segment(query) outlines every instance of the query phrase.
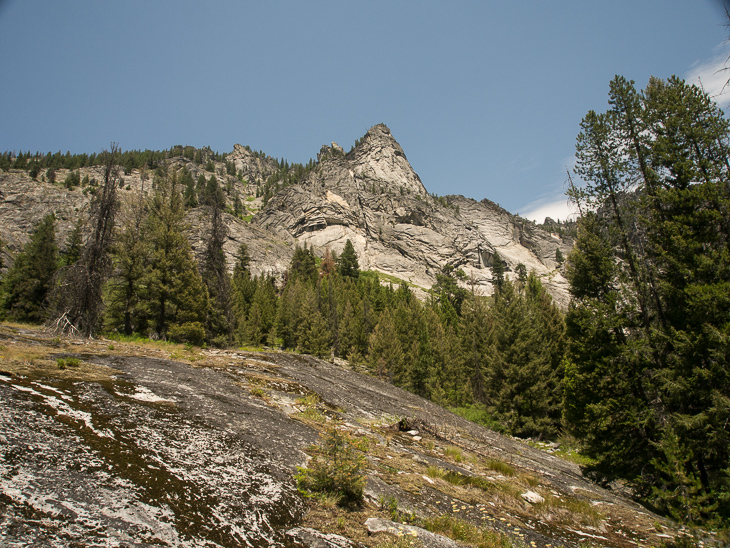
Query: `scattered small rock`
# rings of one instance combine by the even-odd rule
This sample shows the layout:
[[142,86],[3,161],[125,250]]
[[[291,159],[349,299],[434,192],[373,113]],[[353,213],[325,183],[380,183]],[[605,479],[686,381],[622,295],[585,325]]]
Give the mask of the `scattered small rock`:
[[539,494],[532,491],[527,491],[521,495],[523,499],[532,504],[538,504],[544,502],[544,498]]

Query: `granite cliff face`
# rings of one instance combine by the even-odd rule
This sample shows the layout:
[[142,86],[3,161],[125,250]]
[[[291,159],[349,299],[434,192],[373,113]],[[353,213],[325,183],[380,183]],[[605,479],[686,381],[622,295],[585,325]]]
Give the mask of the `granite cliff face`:
[[447,264],[463,269],[474,286],[485,295],[491,293],[492,268],[495,251],[506,262],[509,277],[514,276],[514,270],[520,262],[539,275],[555,299],[564,307],[568,300],[567,283],[555,260],[557,248],[566,256],[573,243],[542,231],[530,222],[513,215],[488,200],[479,202],[460,196],[449,196],[438,199],[430,196],[407,160],[401,148],[385,125],[376,125],[347,155],[335,144],[320,151],[317,166],[300,184],[288,187],[278,194],[254,220],[255,224],[294,244],[312,246],[320,252],[327,248],[340,253],[348,238],[353,242],[362,268],[377,271],[400,278],[426,289],[435,282],[435,275]]
[[[187,168],[194,178],[215,176],[226,191],[230,205],[237,195],[252,218],[251,223],[227,214],[229,238],[224,247],[231,269],[240,242],[249,245],[253,272],[283,275],[296,245],[313,246],[316,254],[323,255],[327,247],[339,254],[349,238],[355,246],[361,268],[376,271],[405,280],[426,291],[436,280],[435,276],[446,264],[463,269],[476,292],[491,294],[492,264],[496,252],[507,265],[507,277],[514,277],[517,264],[524,263],[528,272],[534,269],[560,306],[568,306],[567,283],[555,259],[557,249],[566,257],[573,243],[541,230],[531,222],[511,214],[486,199],[480,202],[460,196],[434,197],[429,194],[388,128],[382,124],[372,127],[348,154],[337,144],[321,147],[314,168],[306,173],[297,184],[285,186],[263,206],[262,189],[279,168],[275,160],[237,144],[224,160],[234,165],[238,176],[228,174],[224,162],[214,162],[215,172],[208,172],[184,156],[168,159],[168,168]],[[61,185],[32,180],[25,171],[11,170],[0,174],[0,236],[8,245],[3,256],[5,267],[28,239],[32,226],[46,214],[54,211],[58,222],[58,241],[61,249],[75,221],[87,213],[90,196],[85,189],[68,190]],[[188,210],[189,237],[196,253],[204,251],[208,212],[204,206]],[[151,188],[150,175],[134,170],[124,175],[119,191],[123,201]],[[80,175],[101,180],[100,168],[83,168]],[[62,180],[65,174],[60,170],[56,180]]]

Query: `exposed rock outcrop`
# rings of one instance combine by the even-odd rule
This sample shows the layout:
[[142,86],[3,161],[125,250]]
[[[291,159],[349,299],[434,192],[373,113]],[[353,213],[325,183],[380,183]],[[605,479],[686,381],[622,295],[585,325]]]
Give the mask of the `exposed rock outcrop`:
[[555,259],[557,248],[566,256],[573,243],[546,233],[530,222],[510,214],[495,204],[486,200],[479,202],[460,196],[453,196],[437,199],[428,194],[387,127],[379,125],[370,129],[363,139],[346,155],[325,145],[320,152],[317,167],[299,184],[285,188],[254,218],[254,223],[294,244],[312,246],[321,253],[327,246],[339,253],[349,238],[353,243],[362,268],[379,271],[405,280],[426,289],[435,283],[435,275],[447,264],[463,269],[469,278],[469,283],[485,294],[491,293],[493,257],[497,251],[511,273],[521,263],[539,275],[555,299],[564,307],[568,301],[567,284]]
[[234,163],[236,170],[242,172],[244,179],[253,183],[262,182],[276,172],[277,168],[276,162],[272,158],[264,156],[261,154],[256,154],[240,144],[235,144],[232,152],[227,155],[226,161]]
[[[332,548],[375,547],[392,535],[403,535],[431,546],[454,547],[453,540],[394,522],[443,523],[441,534],[478,528],[527,546],[548,547],[608,546],[626,548],[655,545],[676,535],[679,528],[614,492],[608,491],[582,478],[578,465],[467,421],[432,403],[380,380],[314,358],[292,354],[192,349],[59,338],[48,332],[0,326],[0,526],[2,546],[124,546]],[[304,466],[323,430],[334,426],[363,443],[367,484],[363,506],[350,510],[319,507],[298,493],[293,476],[297,466]],[[75,357],[79,364],[59,369],[56,359]]]

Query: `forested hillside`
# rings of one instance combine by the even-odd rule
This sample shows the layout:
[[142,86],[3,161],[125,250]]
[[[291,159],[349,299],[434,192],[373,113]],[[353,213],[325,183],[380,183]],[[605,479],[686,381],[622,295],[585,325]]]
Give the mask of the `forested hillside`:
[[[114,148],[98,158],[4,154],[0,166],[53,180],[55,169],[99,165],[100,180],[86,181],[71,170],[62,183],[69,188],[84,186],[93,196],[88,214],[62,243],[56,240],[54,215],[45,215],[2,279],[2,311],[5,321],[45,323],[53,329],[85,335],[159,338],[200,346],[273,347],[346,362],[511,435],[553,440],[569,435],[591,461],[586,470],[599,482],[624,481],[645,504],[684,523],[726,527],[730,518],[730,380],[727,373],[730,354],[730,125],[705,92],[678,79],[652,80],[644,91],[637,91],[632,83],[618,76],[610,85],[608,112],[586,114],[577,139],[577,181],[568,192],[582,212],[572,232],[577,240],[565,266],[572,300],[565,314],[543,286],[551,278],[521,263],[509,267],[494,246],[489,253],[492,292],[482,292],[459,264],[440,264],[433,284],[417,298],[410,283],[363,269],[350,238],[340,252],[296,244],[284,276],[252,271],[250,247],[240,244],[232,266],[225,258],[229,232],[226,215],[245,217],[247,212],[235,187],[226,189],[215,176],[194,179],[187,167],[160,153],[122,153]],[[325,187],[320,163],[298,166],[239,149],[268,178],[251,196],[270,204],[265,219],[293,219],[279,193],[318,192],[343,215],[354,215],[345,197],[356,194],[353,184],[368,184],[367,173],[336,195]],[[421,196],[417,176],[391,200],[399,207],[427,199],[457,220],[454,202]],[[149,187],[118,197],[123,168],[148,170]],[[227,157],[180,147],[181,155],[204,162],[225,162],[227,177],[244,181],[244,173]],[[203,248],[192,249],[185,215],[197,207],[205,235]],[[367,156],[362,144],[349,158],[334,148],[323,151],[338,170]],[[413,226],[429,226],[424,208],[399,215]],[[552,244],[555,277],[565,260],[559,244]],[[342,226],[327,216],[322,227]]]

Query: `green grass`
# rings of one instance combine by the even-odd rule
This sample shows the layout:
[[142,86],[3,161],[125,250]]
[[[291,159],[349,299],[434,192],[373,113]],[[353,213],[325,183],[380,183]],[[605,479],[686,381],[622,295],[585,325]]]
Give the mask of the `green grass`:
[[458,463],[462,462],[463,457],[461,449],[457,447],[449,446],[443,449],[444,454],[452,459]]
[[514,486],[500,482],[494,482],[480,476],[470,476],[450,470],[446,470],[433,466],[428,466],[426,473],[429,477],[443,480],[455,486],[472,486],[486,492],[490,492],[497,490],[511,494],[515,491]]
[[312,407],[308,407],[301,412],[295,416],[315,422],[320,423],[325,423],[326,419],[325,415],[316,409]]
[[512,477],[516,475],[516,470],[510,465],[502,461],[495,459],[489,459],[484,463],[487,467],[505,476]]
[[151,345],[156,347],[169,349],[172,348],[182,347],[184,346],[180,343],[162,340],[153,340],[139,334],[126,335],[118,333],[106,333],[105,337],[116,342],[125,343],[133,343]]
[[255,397],[261,398],[265,398],[265,393],[263,389],[258,387],[254,387],[250,389],[250,391],[251,395]]
[[555,509],[563,509],[567,515],[563,520],[572,525],[580,524],[594,527],[599,526],[603,518],[602,514],[586,500],[580,500],[573,498],[560,499],[551,495],[544,495],[544,501],[535,505],[535,511],[547,513],[554,513]]
[[316,393],[311,393],[296,400],[296,404],[304,405],[308,407],[316,406],[318,404],[322,402],[321,397]]
[[450,411],[470,421],[495,431],[502,433],[507,433],[507,430],[504,425],[494,419],[488,411],[482,406],[472,404],[467,406],[449,408]]

